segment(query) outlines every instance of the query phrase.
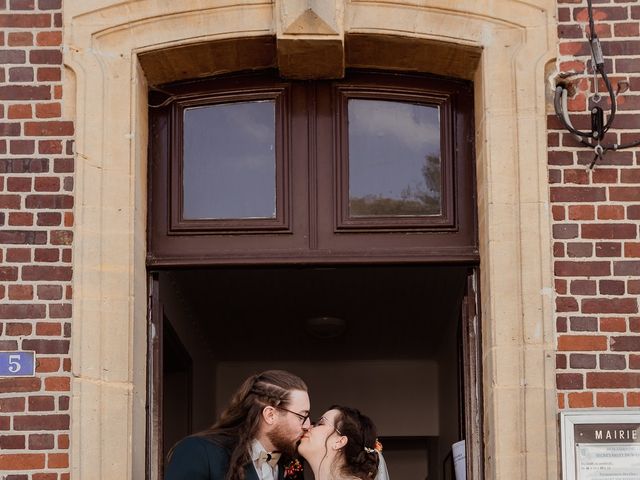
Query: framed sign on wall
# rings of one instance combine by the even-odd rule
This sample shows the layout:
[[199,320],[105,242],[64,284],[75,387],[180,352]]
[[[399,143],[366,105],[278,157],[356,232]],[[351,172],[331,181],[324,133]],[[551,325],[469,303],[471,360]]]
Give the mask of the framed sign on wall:
[[563,480],[640,480],[640,410],[588,410],[582,411],[560,412],[561,427]]

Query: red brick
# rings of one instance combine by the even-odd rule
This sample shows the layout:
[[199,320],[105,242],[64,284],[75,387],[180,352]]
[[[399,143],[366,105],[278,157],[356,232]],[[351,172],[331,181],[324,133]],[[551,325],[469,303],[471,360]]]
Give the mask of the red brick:
[[55,248],[38,248],[34,250],[34,261],[39,262],[58,262],[60,258],[60,253],[59,249]]
[[621,182],[624,183],[636,183],[636,184],[640,183],[640,168],[636,168],[632,169],[621,169]]
[[54,103],[46,103],[36,104],[36,118],[56,118],[61,116],[61,104],[58,102]]
[[13,10],[34,10],[35,6],[35,0],[10,0],[10,9]]
[[592,354],[570,354],[570,367],[573,369],[595,369],[597,364],[597,359],[596,355]]
[[13,226],[33,226],[33,214],[29,212],[9,212],[8,225]]
[[48,280],[61,281],[67,281],[71,280],[72,274],[72,269],[69,267],[45,266],[24,266],[22,269],[22,279],[26,281],[44,281]]
[[584,378],[582,374],[578,373],[563,373],[561,374],[556,374],[556,384],[558,389],[563,390],[579,390],[583,388],[584,384]]
[[568,207],[568,218],[572,220],[593,220],[595,217],[595,210],[594,206],[590,205],[572,205]]
[[602,351],[607,349],[607,336],[587,335],[563,335],[558,338],[558,351]]
[[32,209],[69,209],[73,207],[74,199],[72,195],[43,195],[45,194],[39,195],[35,194],[26,196],[26,207]]
[[18,268],[16,267],[0,266],[0,281],[13,281],[17,280],[18,276]]
[[606,201],[606,189],[603,187],[550,187],[551,195],[551,202],[587,202]]
[[57,177],[36,177],[34,181],[34,190],[41,192],[55,192],[60,190],[60,179]]
[[583,261],[579,262],[575,261],[556,261],[554,264],[554,269],[555,275],[560,276],[609,276],[611,273],[611,267],[610,262],[600,261],[590,261],[592,262]]
[[622,254],[622,244],[617,242],[597,242],[595,251],[597,257],[620,257]]
[[0,398],[0,413],[19,412],[23,412],[25,408],[25,401],[24,397],[11,397],[7,398]]
[[640,351],[640,336],[620,336],[616,337],[612,337],[610,341],[612,351]]
[[10,140],[10,153],[16,155],[29,155],[35,153],[35,142],[31,140]]
[[28,285],[14,284],[8,286],[8,296],[10,300],[29,300],[33,299],[33,285]]
[[62,41],[62,32],[58,30],[59,31],[52,31],[38,32],[36,36],[36,44],[40,46],[57,46],[61,45]]
[[640,280],[634,280],[630,279],[627,283],[627,290],[629,294],[640,294]]
[[638,227],[634,224],[582,224],[581,229],[582,237],[586,239],[633,239],[637,238]]
[[0,86],[0,100],[47,100],[51,99],[51,87],[47,86],[14,85],[8,86]]
[[600,370],[626,370],[626,360],[624,355],[606,354],[601,354],[599,357],[599,364]]
[[598,208],[598,219],[611,220],[623,220],[625,217],[625,208],[620,205],[599,205]]
[[45,389],[48,391],[70,391],[70,377],[49,377],[45,379]]
[[0,306],[0,319],[29,319],[44,318],[46,313],[45,305],[21,304],[4,304]]
[[623,295],[625,292],[625,282],[621,280],[599,280],[599,288],[600,294],[605,295]]
[[38,322],[36,325],[36,335],[41,336],[60,336],[61,332],[61,327],[60,323],[56,322]]
[[573,156],[572,152],[564,151],[549,151],[548,154],[549,165],[573,165]]
[[24,435],[0,435],[0,450],[21,449],[25,449],[26,444]]
[[31,261],[31,249],[27,248],[8,248],[6,252],[6,260],[9,262],[21,262],[23,263]]
[[13,67],[8,69],[9,75],[9,82],[33,82],[34,78],[34,69],[31,67]]
[[[613,24],[614,29],[614,33],[616,37],[636,37],[640,36],[640,29],[638,23],[622,23],[618,24]],[[617,71],[621,71],[618,68]]]
[[37,285],[37,295],[39,299],[44,300],[58,300],[62,298],[62,286],[56,285]]
[[640,260],[636,260],[632,261],[616,261],[613,263],[614,269],[614,275],[623,276],[640,276]]
[[50,318],[54,319],[67,318],[71,318],[72,314],[72,304],[69,303],[65,304],[53,304],[49,306],[49,314]]
[[22,347],[27,350],[33,350],[40,354],[67,354],[69,351],[69,340],[55,340],[33,339],[24,339],[22,343]]
[[553,205],[552,208],[552,215],[554,220],[557,221],[561,221],[565,219],[565,207],[560,205]]
[[74,131],[73,122],[67,121],[44,121],[42,122],[25,122],[24,131],[25,129],[25,135],[30,136],[64,136],[73,135]]
[[9,32],[7,39],[9,46],[31,46],[33,43],[33,34],[30,32]]
[[556,312],[574,312],[580,310],[577,301],[572,297],[556,297]]
[[67,430],[69,427],[69,415],[65,414],[55,415],[27,415],[14,417],[14,430],[18,431],[59,430]]
[[565,395],[561,393],[557,393],[558,407],[560,409],[564,409],[565,407]]
[[640,406],[640,392],[627,392],[627,406],[631,407]]
[[39,212],[37,215],[36,224],[39,226],[59,226],[61,223],[62,215],[58,212]]
[[58,436],[58,448],[61,449],[68,449],[70,444],[69,439],[69,435],[67,434],[61,434],[59,435]]
[[630,220],[636,220],[640,219],[640,205],[631,205],[627,207],[627,218]]
[[637,299],[633,298],[589,298],[581,300],[581,311],[584,313],[636,313],[638,309]]
[[40,357],[36,359],[36,373],[47,373],[58,372],[60,369],[60,359],[53,357]]
[[567,281],[563,279],[555,279],[554,282],[555,290],[558,295],[565,295],[567,292]]
[[627,326],[625,318],[619,317],[605,317],[600,319],[600,331],[605,332],[626,332],[626,326]]
[[19,336],[30,335],[32,332],[32,325],[29,323],[6,323],[6,335],[11,336]]
[[38,378],[0,378],[0,393],[7,393],[30,392],[39,391],[41,386],[41,380]]
[[24,454],[0,454],[0,470],[10,471],[21,470],[42,469],[45,465],[45,454]]
[[589,184],[589,174],[586,170],[582,169],[565,169],[564,172],[564,183],[569,184]]
[[48,468],[69,468],[69,455],[66,453],[48,453]]
[[596,295],[596,282],[591,280],[572,280],[570,286],[570,290],[571,294],[576,295]]
[[32,180],[30,177],[7,177],[7,190],[13,192],[28,192],[31,190]]
[[567,359],[566,355],[558,354],[556,356],[556,369],[566,369],[567,367]]
[[596,395],[596,407],[624,407],[624,394],[617,392],[598,392]]
[[29,450],[50,450],[54,448],[55,438],[53,434],[30,434],[29,437]]
[[50,241],[52,245],[71,245],[73,238],[73,232],[70,230],[52,230],[50,233]]
[[[53,411],[55,408],[54,396],[44,396],[40,395],[38,396],[30,396],[28,399],[28,411]],[[45,386],[47,381],[49,379],[45,379]]]
[[38,140],[38,152],[41,154],[58,154],[62,153],[62,144],[60,140]]
[[37,80],[40,82],[56,82],[60,81],[62,76],[61,73],[61,68],[57,67],[39,67],[37,70]]
[[627,257],[640,257],[640,242],[625,242],[624,247],[624,256]]
[[0,208],[5,209],[19,209],[21,202],[19,195],[0,195]]
[[38,0],[38,5],[41,10],[60,10],[62,7],[62,0]]
[[640,373],[628,372],[587,372],[587,388],[596,388],[594,389],[605,388],[609,389],[616,388],[640,388]]
[[640,188],[636,187],[610,187],[610,200],[615,201],[640,201]]
[[599,168],[594,170],[592,175],[593,183],[618,183],[618,170],[616,169]]
[[74,173],[74,160],[71,158],[56,158],[54,161],[54,172],[59,173]]
[[570,330],[576,332],[574,331],[589,332],[596,332],[598,329],[598,323],[596,317],[583,316],[571,316],[570,319]]

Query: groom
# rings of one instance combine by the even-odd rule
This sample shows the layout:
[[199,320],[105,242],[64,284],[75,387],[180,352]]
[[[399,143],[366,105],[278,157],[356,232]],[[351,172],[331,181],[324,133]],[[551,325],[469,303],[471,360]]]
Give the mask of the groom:
[[310,426],[309,417],[310,403],[306,385],[302,379],[286,371],[270,370],[247,378],[232,398],[231,402],[218,421],[209,429],[181,440],[169,453],[164,480],[283,480],[287,469],[287,480],[302,478],[300,464],[294,460],[299,439]]

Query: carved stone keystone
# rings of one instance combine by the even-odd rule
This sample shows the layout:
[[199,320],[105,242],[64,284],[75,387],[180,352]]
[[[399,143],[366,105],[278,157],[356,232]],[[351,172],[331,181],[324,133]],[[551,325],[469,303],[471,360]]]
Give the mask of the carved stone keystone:
[[344,39],[344,8],[342,0],[276,0],[275,18],[277,37],[277,60],[280,73],[283,77],[301,79],[316,78],[342,78],[344,74],[345,62]]

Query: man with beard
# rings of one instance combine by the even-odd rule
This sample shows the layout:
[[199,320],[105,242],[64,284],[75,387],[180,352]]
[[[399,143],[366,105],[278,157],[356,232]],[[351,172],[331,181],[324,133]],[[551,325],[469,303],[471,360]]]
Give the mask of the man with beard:
[[209,429],[181,440],[169,451],[164,480],[283,480],[285,465],[291,462],[296,453],[297,445],[302,435],[310,426],[309,417],[310,403],[306,385],[302,379],[286,371],[270,370],[250,377],[245,380],[218,421]]

